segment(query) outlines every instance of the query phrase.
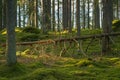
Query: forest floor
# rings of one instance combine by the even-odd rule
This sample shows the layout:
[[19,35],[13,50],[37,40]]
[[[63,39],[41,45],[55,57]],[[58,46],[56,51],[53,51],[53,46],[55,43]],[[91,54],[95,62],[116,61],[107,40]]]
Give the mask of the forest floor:
[[120,58],[116,57],[103,57],[85,58],[78,59],[62,57],[51,56],[53,57],[47,56],[41,57],[38,59],[29,58],[22,56],[20,57],[18,57],[18,63],[16,65],[12,66],[6,66],[6,64],[2,62],[0,62],[0,80],[120,80]]
[[[120,40],[119,42],[120,36],[116,37],[111,37],[113,38],[111,46],[111,50],[109,54],[106,56],[101,55],[101,43],[100,39],[90,40],[92,39],[84,40],[82,42],[83,45],[82,45],[84,52],[89,44],[89,47],[87,51],[86,52],[86,57],[82,54],[81,56],[81,54],[77,48],[78,48],[77,44],[74,43],[76,42],[73,42],[70,48],[69,48],[69,43],[66,43],[66,45],[63,42],[60,47],[59,45],[54,47],[53,45],[33,45],[32,47],[30,46],[17,46],[17,55],[18,63],[15,65],[11,66],[7,66],[6,64],[6,60],[5,56],[4,56],[6,52],[6,48],[2,46],[0,46],[0,80],[120,80]],[[73,34],[68,34],[65,32],[64,32],[60,34],[56,33],[50,33],[46,36],[47,35],[38,34],[36,37],[36,34],[26,32],[22,32],[19,28],[18,31],[16,34],[17,39],[16,37],[17,42],[22,42],[27,41],[27,42],[31,41],[35,38],[42,40],[45,39],[45,40],[50,39],[55,39],[61,37],[63,38],[72,37],[76,35],[75,31]],[[87,35],[91,34],[92,35],[101,33],[101,30],[82,30],[82,35]],[[6,32],[7,31],[3,30],[0,35],[0,44],[2,44],[6,42]],[[60,54],[62,50],[64,51],[63,46],[66,48],[67,46],[69,49],[64,52],[65,53],[64,55],[63,53],[61,58],[60,55]]]

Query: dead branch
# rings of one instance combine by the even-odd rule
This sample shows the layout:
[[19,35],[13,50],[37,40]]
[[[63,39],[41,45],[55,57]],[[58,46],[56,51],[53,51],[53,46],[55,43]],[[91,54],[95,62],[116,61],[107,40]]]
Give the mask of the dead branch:
[[[90,35],[86,35],[78,37],[68,38],[59,39],[51,40],[44,40],[40,41],[26,42],[19,42],[15,44],[18,45],[27,45],[40,44],[45,44],[45,45],[49,44],[53,44],[54,42],[54,44],[59,42],[70,41],[68,42],[76,40],[82,40],[92,38],[99,38],[112,36],[116,36],[120,35],[120,32],[115,32],[117,33],[108,33],[100,34]],[[3,44],[0,46],[5,47],[6,47],[6,44]]]

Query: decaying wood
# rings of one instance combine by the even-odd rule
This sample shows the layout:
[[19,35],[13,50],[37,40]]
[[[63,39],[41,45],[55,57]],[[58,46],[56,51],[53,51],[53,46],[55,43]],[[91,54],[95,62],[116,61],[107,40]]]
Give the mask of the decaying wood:
[[[27,45],[40,44],[57,44],[58,42],[62,42],[66,41],[64,42],[69,41],[70,42],[76,40],[82,40],[92,38],[99,38],[112,36],[116,36],[120,35],[120,32],[116,32],[118,33],[108,33],[110,34],[106,33],[102,34],[88,35],[83,36],[79,37],[65,38],[61,39],[47,40],[36,41],[30,42],[19,42],[15,44],[18,45]],[[2,47],[5,47],[6,45],[7,44],[2,44]]]

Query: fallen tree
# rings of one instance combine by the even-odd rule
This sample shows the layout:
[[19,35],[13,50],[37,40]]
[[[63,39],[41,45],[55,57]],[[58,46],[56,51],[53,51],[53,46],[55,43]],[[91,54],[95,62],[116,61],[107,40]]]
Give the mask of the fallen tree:
[[[120,32],[115,32],[117,33],[105,33],[92,35],[86,35],[78,37],[66,38],[57,39],[51,40],[52,39],[48,40],[35,41],[31,42],[17,42],[16,45],[27,45],[40,44],[54,44],[52,43],[57,44],[59,42],[68,42],[66,41],[70,42],[76,40],[82,40],[92,38],[99,38],[112,36],[116,36],[120,35]],[[5,47],[6,45],[7,44],[2,44],[2,47]]]

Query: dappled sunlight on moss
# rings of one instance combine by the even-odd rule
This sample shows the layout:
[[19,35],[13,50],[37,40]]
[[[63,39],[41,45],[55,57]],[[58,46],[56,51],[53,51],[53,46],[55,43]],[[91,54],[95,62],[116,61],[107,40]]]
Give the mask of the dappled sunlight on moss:
[[80,67],[88,66],[92,64],[92,61],[86,59],[82,59],[84,60],[81,60],[77,63],[74,65]]
[[[16,26],[15,31],[15,32],[19,32],[17,33],[22,32],[22,29],[21,28],[17,28]],[[3,29],[1,32],[1,34],[6,35],[7,33],[6,29]]]

